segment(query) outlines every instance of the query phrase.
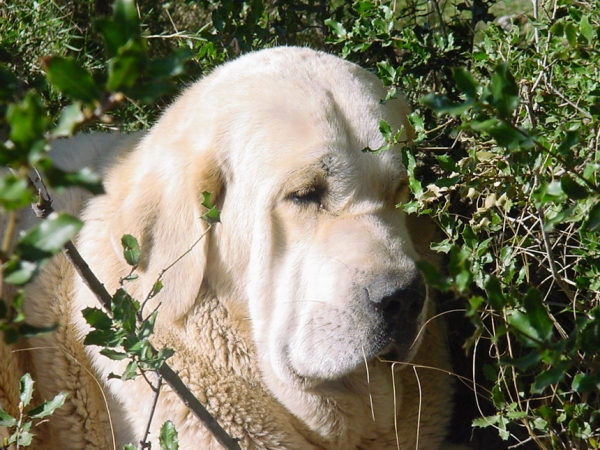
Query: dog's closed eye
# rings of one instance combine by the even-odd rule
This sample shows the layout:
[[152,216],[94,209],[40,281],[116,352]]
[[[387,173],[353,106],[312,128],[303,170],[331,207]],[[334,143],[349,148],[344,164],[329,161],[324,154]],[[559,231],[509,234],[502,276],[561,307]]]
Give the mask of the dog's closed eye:
[[288,195],[288,199],[289,199],[294,203],[303,206],[317,205],[319,209],[323,208],[323,199],[325,195],[326,190],[324,186],[315,184],[303,188],[293,192]]

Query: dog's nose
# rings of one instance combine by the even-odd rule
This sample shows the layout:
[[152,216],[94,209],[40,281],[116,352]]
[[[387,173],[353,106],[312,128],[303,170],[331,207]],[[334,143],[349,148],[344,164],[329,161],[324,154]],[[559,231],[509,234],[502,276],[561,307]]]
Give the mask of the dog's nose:
[[416,318],[421,312],[425,301],[426,293],[423,281],[419,275],[415,275],[408,281],[403,281],[401,277],[397,277],[386,276],[374,281],[366,287],[368,297],[374,307],[381,312],[386,320],[394,320],[402,317],[406,319]]

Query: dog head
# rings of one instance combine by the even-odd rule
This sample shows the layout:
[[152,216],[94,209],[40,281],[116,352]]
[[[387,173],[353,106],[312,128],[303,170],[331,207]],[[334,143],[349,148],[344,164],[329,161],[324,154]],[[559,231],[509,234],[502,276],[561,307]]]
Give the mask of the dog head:
[[[162,301],[162,316],[177,319],[199,301],[198,292],[209,290],[224,302],[233,314],[249,317],[260,362],[280,379],[312,385],[343,378],[374,357],[386,355],[408,361],[417,350],[416,340],[425,315],[426,289],[415,264],[419,257],[408,232],[407,217],[397,205],[408,199],[407,174],[398,148],[378,153],[367,151],[385,144],[378,125],[384,119],[392,128],[409,130],[407,105],[401,98],[383,102],[387,93],[377,78],[362,68],[326,54],[298,48],[278,48],[250,54],[224,66],[188,90],[166,113],[137,149],[145,161],[124,198],[114,229],[115,238],[125,232],[141,236],[143,257],[140,269],[148,290],[161,270],[178,260],[164,275],[164,288],[157,298]],[[200,204],[203,191],[210,191],[221,212],[221,221],[197,244],[206,229]]]

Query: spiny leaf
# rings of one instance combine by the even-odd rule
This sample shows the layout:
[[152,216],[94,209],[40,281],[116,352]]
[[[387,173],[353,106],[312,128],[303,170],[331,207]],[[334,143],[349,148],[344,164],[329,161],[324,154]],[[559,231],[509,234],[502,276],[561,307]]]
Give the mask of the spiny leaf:
[[127,263],[131,266],[136,266],[139,264],[140,252],[140,248],[137,239],[131,235],[127,234],[122,236],[121,241],[124,251],[124,257]]
[[161,450],[179,450],[178,434],[173,423],[170,421],[166,421],[161,428],[159,437],[159,441],[161,446]]
[[43,59],[44,67],[46,71],[48,80],[61,92],[72,99],[80,101],[87,104],[93,104],[100,100],[101,91],[96,84],[92,76],[87,70],[80,66],[78,62],[71,58],[56,56]]
[[0,427],[12,427],[17,425],[18,421],[6,412],[1,408],[0,409]]
[[50,256],[58,253],[69,240],[73,238],[83,225],[81,221],[65,213],[52,213],[49,217],[28,231],[20,240],[17,247],[18,253],[24,258],[30,261],[35,261],[41,256]]
[[20,401],[25,407],[29,405],[33,394],[33,388],[34,382],[28,372],[21,377],[20,384]]
[[64,405],[65,400],[68,395],[67,392],[60,392],[50,401],[44,403],[32,409],[28,413],[29,418],[42,418],[48,416],[52,414],[59,408]]

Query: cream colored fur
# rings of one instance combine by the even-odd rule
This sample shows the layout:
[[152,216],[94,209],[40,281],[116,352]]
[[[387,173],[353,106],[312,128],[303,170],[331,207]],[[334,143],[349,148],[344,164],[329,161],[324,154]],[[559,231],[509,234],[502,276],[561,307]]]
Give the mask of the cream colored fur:
[[[381,102],[387,93],[375,76],[359,67],[326,54],[298,48],[277,48],[247,55],[223,66],[188,89],[144,137],[89,135],[57,143],[56,158],[69,166],[96,165],[104,175],[106,194],[89,200],[80,214],[85,224],[75,243],[97,277],[113,292],[130,269],[122,257],[120,238],[125,232],[138,237],[142,251],[138,280],[124,285],[137,299],[144,299],[163,270],[178,260],[163,276],[164,289],[148,306],[148,311],[160,304],[155,346],[167,345],[176,351],[169,363],[225,429],[247,449],[417,449],[444,449],[452,392],[443,328],[438,318],[424,324],[434,311],[430,301],[412,303],[419,277],[415,262],[426,254],[430,233],[422,225],[411,231],[406,215],[394,205],[407,197],[406,172],[397,149],[375,155],[361,150],[383,144],[378,124],[383,118],[394,128],[407,127],[408,108],[402,99]],[[36,326],[60,322],[57,332],[20,344],[24,352],[1,346],[0,403],[15,413],[18,377],[27,369],[36,379],[37,399],[50,398],[63,389],[70,393],[66,405],[39,429],[35,449],[108,449],[141,439],[153,395],[142,378],[126,382],[106,379],[108,374],[123,367],[81,344],[87,329],[80,312],[85,306],[97,306],[95,299],[62,257],[57,257],[29,289],[26,307],[27,319]],[[168,388],[160,396],[151,436],[156,441],[158,428],[167,418],[175,422],[182,449],[212,449],[220,446]],[[207,232],[201,201],[204,190],[210,192],[221,212],[221,222]],[[77,191],[57,198],[57,208],[77,213],[84,196]],[[379,300],[400,292],[388,311]],[[397,365],[383,359],[398,356]]]

